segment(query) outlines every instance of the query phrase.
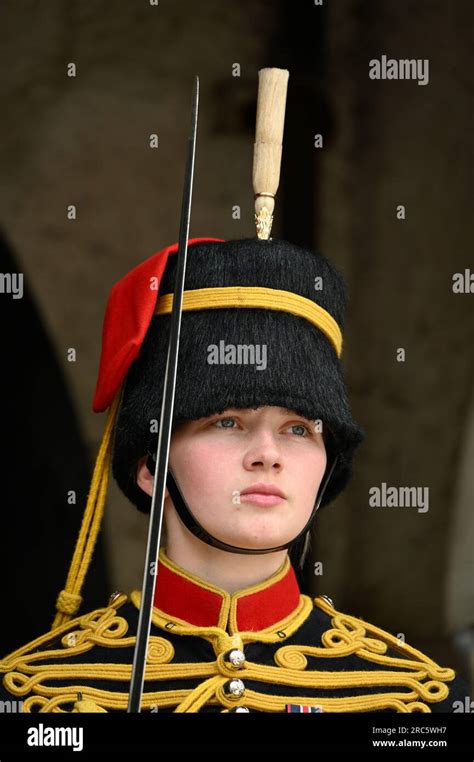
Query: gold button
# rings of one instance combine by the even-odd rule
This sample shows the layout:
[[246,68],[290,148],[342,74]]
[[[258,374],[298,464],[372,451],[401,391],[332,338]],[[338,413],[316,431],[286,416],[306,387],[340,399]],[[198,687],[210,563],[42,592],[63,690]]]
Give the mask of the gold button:
[[245,686],[242,680],[238,679],[233,679],[224,684],[224,690],[225,694],[229,697],[241,697],[245,692]]
[[225,655],[226,661],[230,662],[233,668],[240,669],[244,667],[245,663],[245,656],[244,652],[240,649],[233,649]]

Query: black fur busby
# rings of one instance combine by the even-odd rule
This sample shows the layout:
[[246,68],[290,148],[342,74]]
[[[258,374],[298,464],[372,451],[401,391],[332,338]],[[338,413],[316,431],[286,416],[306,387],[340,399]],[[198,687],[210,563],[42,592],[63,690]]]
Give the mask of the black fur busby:
[[[331,342],[322,331],[302,317],[272,309],[222,308],[182,312],[175,402],[172,429],[185,421],[220,413],[229,408],[255,408],[266,405],[285,407],[314,420],[320,419],[327,436],[328,467],[335,452],[339,453],[339,461],[325,492],[321,506],[328,504],[345,488],[351,476],[353,455],[365,434],[352,417],[344,381],[343,364]],[[329,312],[343,331],[346,302],[346,288],[343,278],[328,259],[322,255],[283,240],[254,238],[221,242],[203,242],[189,246],[184,290],[230,286],[257,286],[288,291],[311,300]],[[115,429],[112,470],[120,489],[140,511],[149,512],[151,500],[136,484],[136,465],[152,444],[156,448],[157,433],[150,434],[150,422],[159,421],[166,363],[170,314],[153,317],[139,354],[127,374]],[[232,362],[232,356],[222,363],[223,352],[230,346],[258,346],[253,363]],[[174,292],[176,256],[169,258],[157,297]],[[211,357],[218,352],[217,364]]]

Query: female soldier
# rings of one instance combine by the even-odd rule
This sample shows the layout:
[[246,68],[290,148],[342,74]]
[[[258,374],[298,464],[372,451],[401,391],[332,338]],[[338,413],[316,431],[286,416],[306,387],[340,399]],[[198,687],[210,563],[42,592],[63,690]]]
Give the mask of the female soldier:
[[[329,597],[305,595],[299,574],[317,509],[333,501],[350,480],[354,454],[364,435],[350,413],[340,357],[346,297],[345,281],[325,256],[283,240],[197,238],[190,241],[184,296],[176,393],[165,506],[166,541],[160,550],[142,704],[142,711],[201,712],[452,712],[456,700],[464,701],[465,688],[455,673],[384,630],[338,610]],[[58,598],[58,613],[52,630],[0,661],[3,683],[0,698],[21,701],[25,712],[126,711],[141,592],[115,593],[103,608],[74,617],[81,603],[80,590],[98,531],[111,458],[114,477],[127,498],[142,512],[150,509],[157,430],[161,405],[177,247],[174,243],[143,262],[112,288],[105,318],[102,353],[94,410],[110,409],[81,535],[66,586]]]

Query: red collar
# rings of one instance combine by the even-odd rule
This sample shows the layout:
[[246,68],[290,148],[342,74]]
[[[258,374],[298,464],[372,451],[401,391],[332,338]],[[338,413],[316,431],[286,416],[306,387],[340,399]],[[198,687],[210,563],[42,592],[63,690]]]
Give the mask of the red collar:
[[224,590],[207,582],[179,566],[169,559],[163,547],[159,552],[158,573],[155,590],[154,606],[167,616],[201,627],[217,626],[226,629],[229,624],[235,632],[256,631],[268,628],[293,613],[300,603],[300,591],[294,570],[288,556],[278,571],[261,583],[241,590],[231,595]]

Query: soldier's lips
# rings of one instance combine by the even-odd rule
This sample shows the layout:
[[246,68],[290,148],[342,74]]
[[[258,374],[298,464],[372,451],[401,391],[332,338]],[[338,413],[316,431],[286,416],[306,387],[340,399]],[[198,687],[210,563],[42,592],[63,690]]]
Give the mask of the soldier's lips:
[[240,495],[240,502],[247,502],[262,506],[271,506],[276,505],[285,501],[285,498],[278,495],[272,494],[267,494],[255,492],[256,493],[246,493]]

